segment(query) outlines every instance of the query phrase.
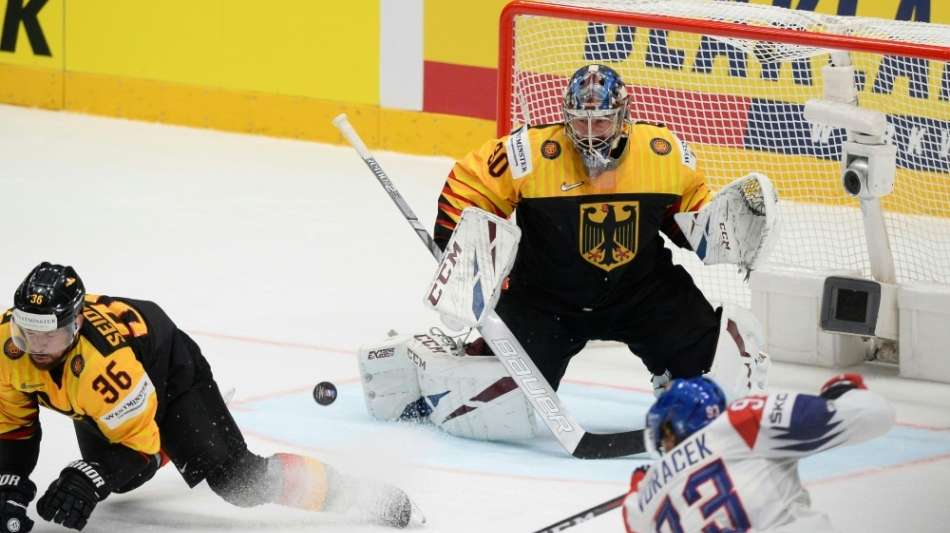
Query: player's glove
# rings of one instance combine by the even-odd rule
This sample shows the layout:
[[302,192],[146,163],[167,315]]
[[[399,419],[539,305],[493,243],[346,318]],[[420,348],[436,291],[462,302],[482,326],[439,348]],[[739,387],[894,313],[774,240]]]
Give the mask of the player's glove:
[[866,389],[862,376],[854,373],[846,373],[837,375],[828,380],[820,389],[820,397],[831,400],[838,398],[846,392],[853,389]]
[[4,472],[0,472],[0,533],[25,533],[31,531],[34,523],[27,515],[27,507],[35,496],[37,490],[35,484],[26,477],[19,474]]
[[632,493],[638,491],[639,483],[644,479],[649,468],[649,465],[640,465],[634,469],[631,475],[630,486],[630,492]]
[[88,463],[82,460],[75,460],[62,470],[58,479],[52,482],[46,493],[37,501],[37,511],[42,518],[76,530],[82,530],[97,503],[105,498],[110,492],[109,484],[101,472],[101,467],[96,463]]

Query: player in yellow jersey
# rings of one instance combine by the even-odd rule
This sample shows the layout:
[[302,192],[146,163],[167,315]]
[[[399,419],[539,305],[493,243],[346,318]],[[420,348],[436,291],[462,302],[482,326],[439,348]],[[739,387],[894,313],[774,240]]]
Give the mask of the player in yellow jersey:
[[[508,284],[495,309],[548,380],[556,389],[573,357],[591,340],[621,341],[642,360],[653,375],[653,388],[659,392],[673,378],[691,378],[711,371],[731,396],[744,395],[751,386],[764,387],[767,364],[759,326],[749,311],[734,307],[713,308],[682,266],[674,265],[660,233],[680,247],[691,247],[705,263],[732,263],[749,270],[765,257],[775,228],[777,198],[767,177],[754,173],[735,181],[713,198],[688,146],[663,125],[630,121],[627,87],[612,68],[594,64],[575,71],[563,92],[563,122],[521,128],[501,138],[489,141],[454,164],[439,197],[434,239],[443,250],[455,231],[464,209],[475,207],[503,218],[514,216],[522,234]],[[480,423],[465,429],[452,428],[443,421],[489,416],[484,404],[473,410],[471,400],[501,403],[510,387],[492,387],[492,379],[505,379],[502,369],[479,382],[466,397],[453,398],[452,391],[459,389],[459,377],[469,371],[457,358],[446,375],[434,376],[426,347],[410,344],[409,351],[427,364],[416,363],[421,388],[408,386],[398,395],[395,385],[382,391],[379,379],[363,379],[371,412],[380,419],[421,413],[452,433],[477,438],[500,433],[483,429],[487,424],[514,438],[526,433],[508,430],[517,423]],[[369,350],[361,360],[368,375],[376,368],[393,373]],[[508,416],[517,411],[527,426],[534,418],[529,408],[511,405],[496,410]],[[422,399],[405,411],[398,403],[420,393]],[[483,343],[469,346],[468,353],[487,354]],[[393,410],[381,405],[381,398],[393,398]],[[410,386],[414,370],[405,368]],[[438,396],[438,406],[425,399]]]
[[250,452],[217,387],[210,367],[197,344],[153,302],[86,294],[84,285],[72,267],[43,263],[33,269],[15,293],[14,307],[3,314],[0,327],[0,530],[4,533],[29,532],[33,524],[26,511],[37,490],[30,477],[38,461],[41,433],[37,408],[44,406],[72,417],[82,457],[68,464],[36,503],[40,517],[81,531],[97,504],[110,494],[131,491],[147,481],[170,459],[191,488],[205,479],[212,490],[231,504],[248,507],[270,502],[313,511],[351,512],[373,522],[400,527],[408,525],[414,508],[402,490],[376,482],[354,478],[314,459],[289,453],[263,457]]

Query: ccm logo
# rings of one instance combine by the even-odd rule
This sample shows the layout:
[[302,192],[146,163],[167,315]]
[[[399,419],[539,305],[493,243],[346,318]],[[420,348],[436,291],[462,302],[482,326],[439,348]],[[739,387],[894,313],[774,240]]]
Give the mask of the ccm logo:
[[719,222],[719,227],[721,235],[721,242],[725,249],[731,250],[729,236],[725,223]]
[[424,334],[414,335],[414,339],[418,341],[431,352],[436,353],[447,353],[440,343],[434,339],[427,335]]
[[440,269],[438,275],[432,285],[427,298],[433,306],[437,305],[443,293],[443,289],[449,280],[462,252],[462,249],[457,242],[453,242],[451,251],[446,251],[440,263]]

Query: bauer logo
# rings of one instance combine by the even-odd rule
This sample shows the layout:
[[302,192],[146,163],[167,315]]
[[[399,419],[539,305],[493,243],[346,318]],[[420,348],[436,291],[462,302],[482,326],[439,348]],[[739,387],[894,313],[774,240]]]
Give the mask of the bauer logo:
[[559,400],[550,385],[546,387],[539,383],[546,383],[536,377],[529,358],[521,353],[513,342],[504,338],[494,338],[489,341],[492,350],[501,360],[526,396],[533,405],[536,412],[542,416],[550,429],[562,433],[571,433],[575,431],[575,427],[562,412]]
[[7,0],[0,37],[0,52],[17,53],[17,44],[24,41],[18,38],[21,32],[25,34],[26,40],[33,56],[51,56],[50,47],[43,29],[40,23],[40,13],[47,4],[46,0]]

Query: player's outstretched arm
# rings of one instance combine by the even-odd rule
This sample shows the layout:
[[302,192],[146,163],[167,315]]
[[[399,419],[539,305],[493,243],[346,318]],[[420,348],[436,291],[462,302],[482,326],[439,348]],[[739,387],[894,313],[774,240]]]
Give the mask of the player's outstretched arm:
[[733,451],[737,455],[753,455],[766,458],[803,457],[838,446],[862,442],[884,434],[893,426],[895,419],[894,409],[883,397],[867,389],[860,375],[847,374],[834,377],[822,387],[820,396],[795,393],[773,393],[766,396],[750,396],[731,403],[726,412],[729,428],[741,439]]

